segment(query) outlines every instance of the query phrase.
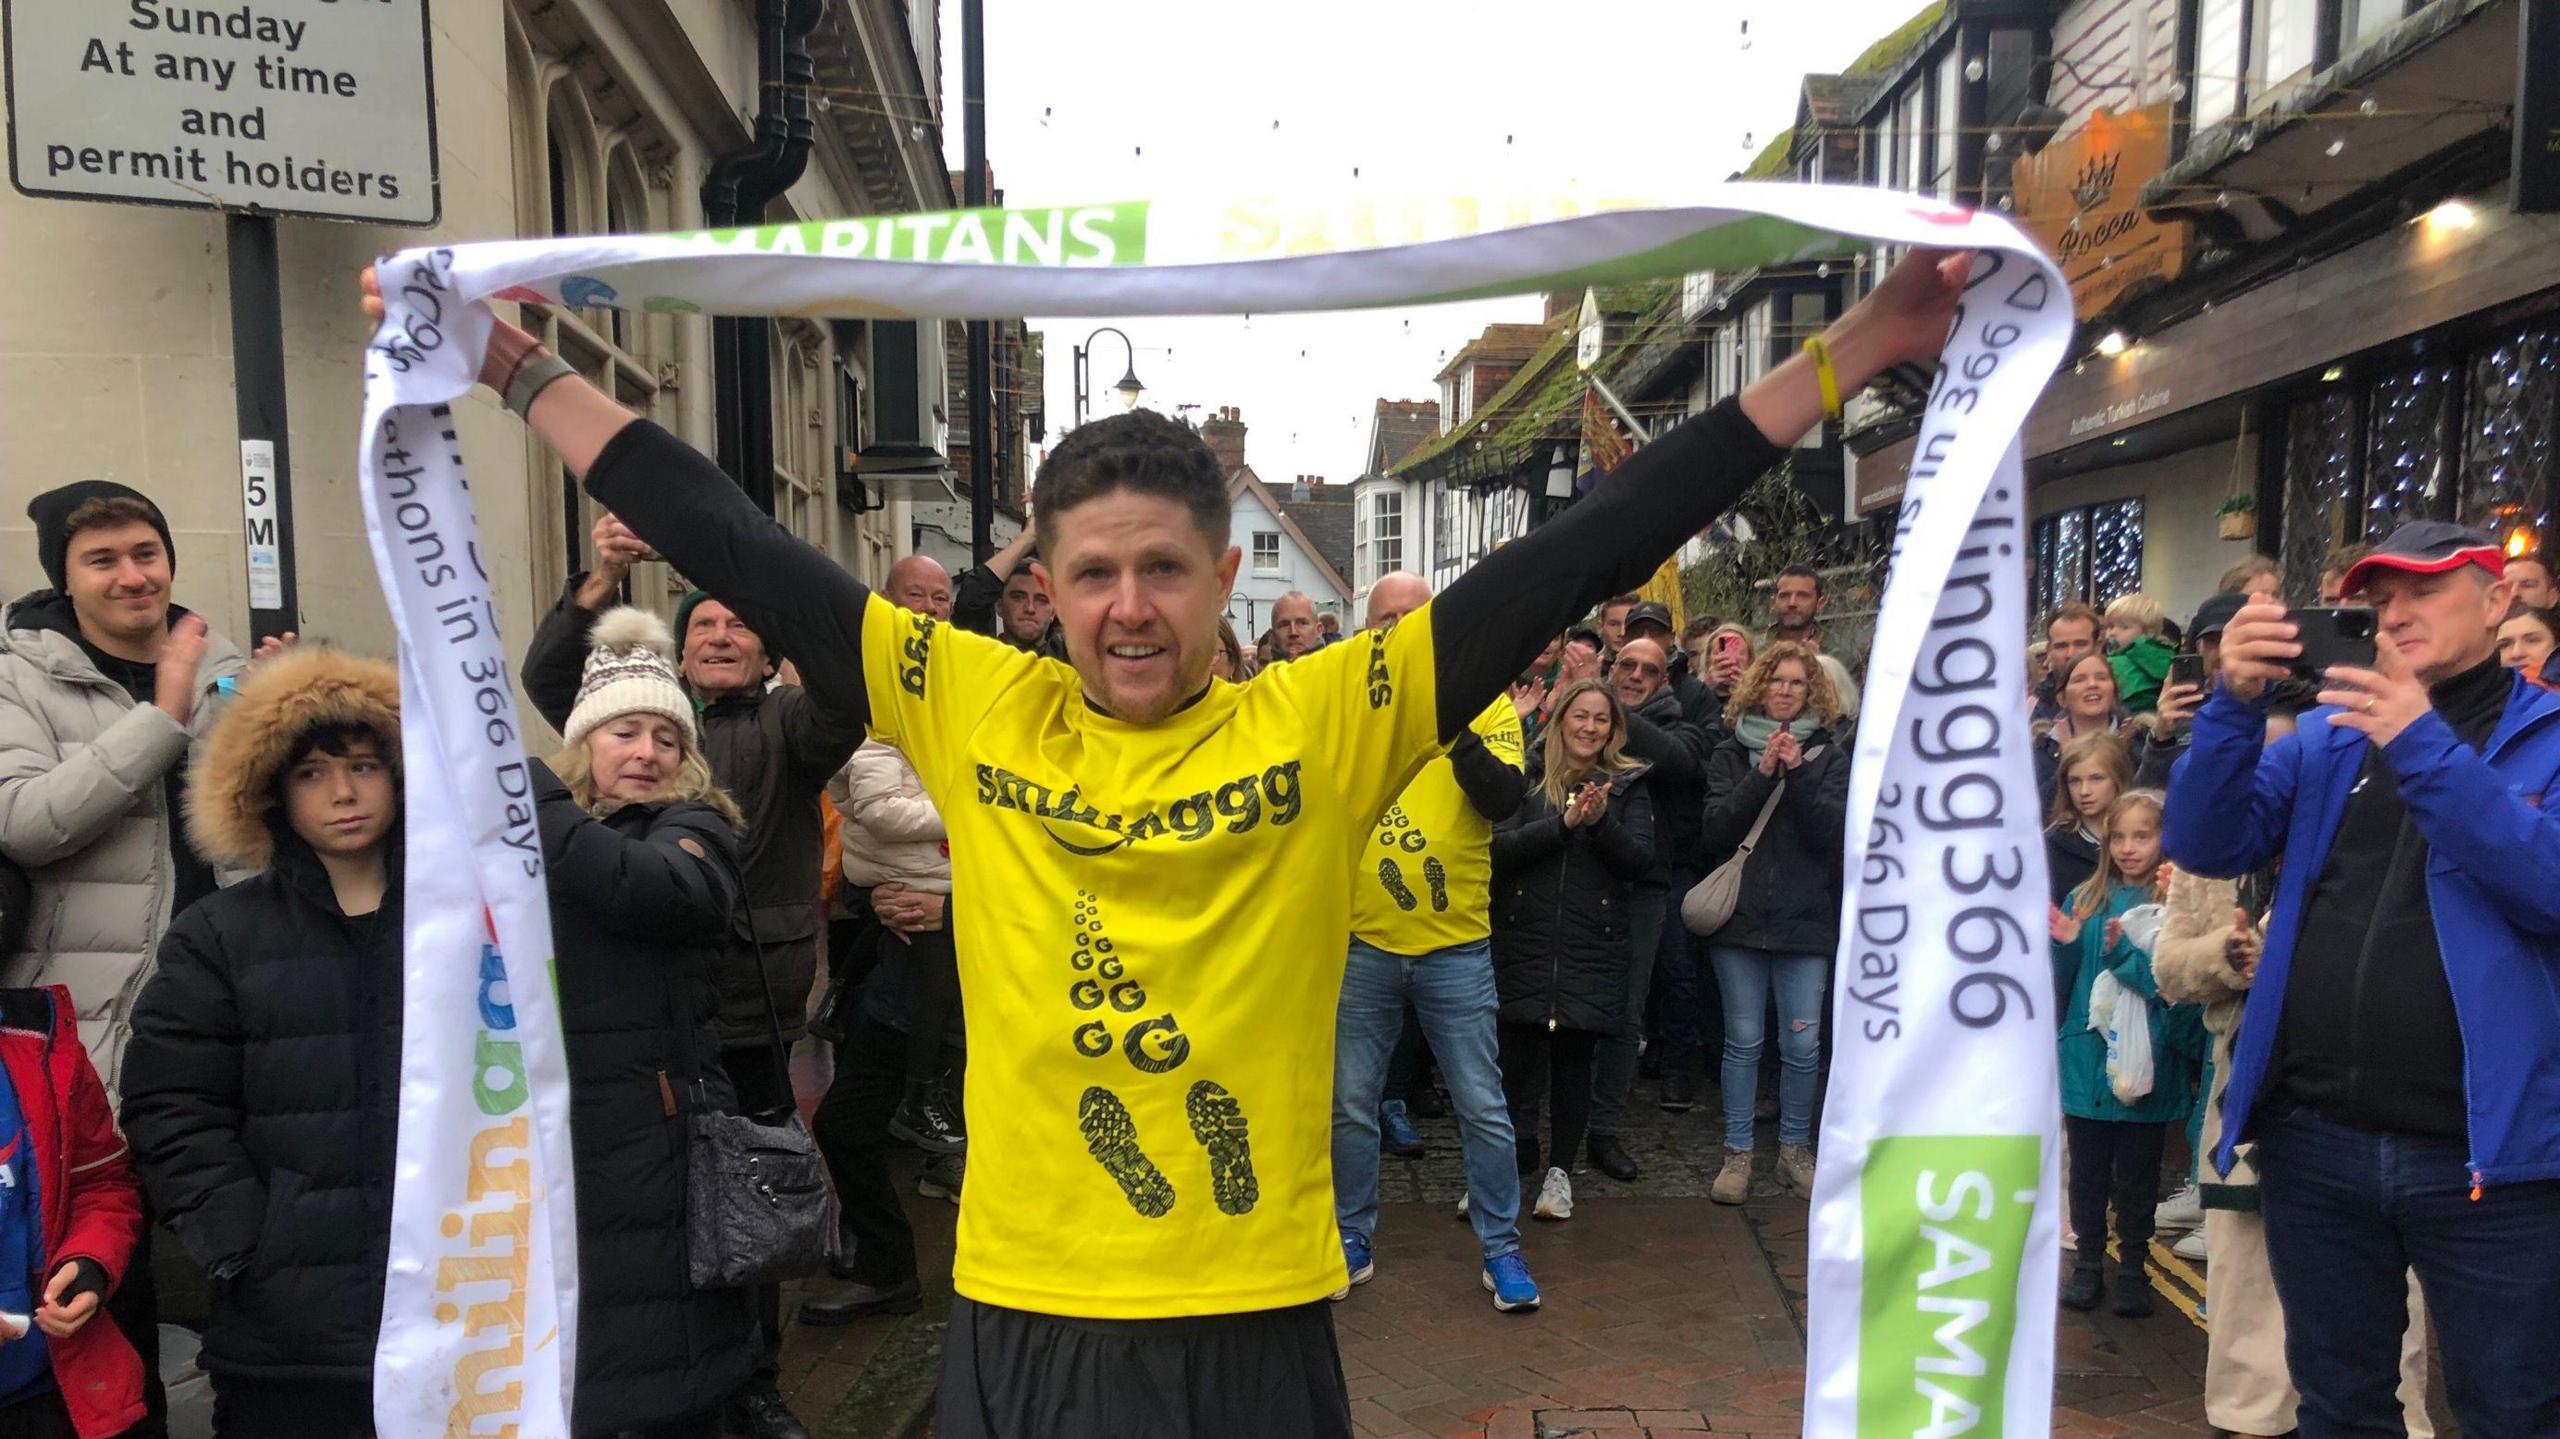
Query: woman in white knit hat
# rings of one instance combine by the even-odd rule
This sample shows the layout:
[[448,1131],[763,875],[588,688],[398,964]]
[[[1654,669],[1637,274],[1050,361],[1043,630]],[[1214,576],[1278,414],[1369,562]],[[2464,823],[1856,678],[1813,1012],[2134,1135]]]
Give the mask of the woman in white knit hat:
[[636,1433],[659,1439],[717,1436],[721,1404],[746,1378],[754,1352],[749,1290],[694,1291],[687,1276],[684,1213],[687,1112],[735,1107],[712,1034],[712,965],[737,897],[737,806],[712,783],[699,743],[693,706],[672,668],[673,643],[664,623],[645,611],[621,607],[598,619],[563,749],[537,787],[573,1105],[571,1119],[579,1226],[579,1337],[573,1430],[578,1436]]

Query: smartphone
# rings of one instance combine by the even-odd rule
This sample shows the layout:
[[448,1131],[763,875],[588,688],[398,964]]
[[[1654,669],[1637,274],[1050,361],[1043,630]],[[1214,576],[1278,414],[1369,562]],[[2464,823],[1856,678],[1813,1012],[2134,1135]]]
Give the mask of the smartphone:
[[2309,607],[2291,611],[2288,618],[2296,624],[2302,653],[2291,662],[2291,669],[2302,678],[2320,682],[2330,666],[2343,665],[2370,668],[2375,664],[2377,624],[2376,611],[2364,606]]
[[2201,689],[2206,682],[2202,655],[2192,653],[2183,653],[2174,656],[2166,681],[2166,687],[2192,686]]
[[1746,643],[1742,635],[1731,631],[1726,631],[1717,637],[1716,646],[1718,657],[1739,657]]

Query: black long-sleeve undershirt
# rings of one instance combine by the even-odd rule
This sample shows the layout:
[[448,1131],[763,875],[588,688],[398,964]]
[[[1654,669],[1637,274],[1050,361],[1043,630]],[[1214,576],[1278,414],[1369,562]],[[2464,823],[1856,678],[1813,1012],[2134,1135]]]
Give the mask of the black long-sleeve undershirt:
[[[1433,605],[1437,730],[1444,743],[1464,731],[1553,634],[1599,601],[1637,586],[1783,456],[1729,399],[1649,442],[1565,513],[1486,558],[1455,581]],[[842,567],[762,514],[713,462],[651,422],[637,421],[616,434],[589,469],[585,488],[697,585],[715,595],[796,661],[806,690],[830,713],[869,717],[859,643],[869,590]]]
[[1445,740],[1465,728],[1565,626],[1608,597],[1635,589],[1685,542],[1710,524],[1786,452],[1767,441],[1731,398],[1646,443],[1566,512],[1485,558],[1454,581],[1433,605],[1439,734]]

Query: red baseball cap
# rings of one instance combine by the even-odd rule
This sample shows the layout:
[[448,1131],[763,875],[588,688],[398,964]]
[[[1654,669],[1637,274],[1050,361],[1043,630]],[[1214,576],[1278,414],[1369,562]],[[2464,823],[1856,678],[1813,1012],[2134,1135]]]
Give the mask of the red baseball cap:
[[2505,556],[2493,537],[2482,531],[2440,520],[2415,520],[2402,525],[2371,552],[2351,566],[2341,579],[2341,594],[2358,594],[2378,569],[2389,569],[2418,573],[2443,573],[2468,564],[2477,564],[2495,578],[2504,576]]

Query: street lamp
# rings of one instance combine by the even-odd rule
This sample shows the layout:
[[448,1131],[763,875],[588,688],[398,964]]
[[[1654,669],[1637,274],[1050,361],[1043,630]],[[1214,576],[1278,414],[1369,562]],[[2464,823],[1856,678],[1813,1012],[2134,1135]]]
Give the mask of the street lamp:
[[1089,404],[1090,348],[1101,334],[1108,333],[1121,338],[1128,357],[1128,364],[1123,379],[1112,389],[1119,395],[1123,410],[1134,409],[1144,388],[1134,371],[1134,346],[1125,333],[1113,327],[1104,326],[1089,334],[1084,344],[1074,347],[1072,357],[1074,387],[1074,423],[1080,426],[1085,420]]

